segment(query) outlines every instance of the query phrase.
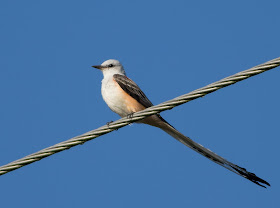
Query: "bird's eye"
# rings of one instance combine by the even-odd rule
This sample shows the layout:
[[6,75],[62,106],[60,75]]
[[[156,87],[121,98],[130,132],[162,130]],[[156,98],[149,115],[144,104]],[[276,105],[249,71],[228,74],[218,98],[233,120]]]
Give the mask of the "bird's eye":
[[108,67],[113,67],[113,64],[109,64]]

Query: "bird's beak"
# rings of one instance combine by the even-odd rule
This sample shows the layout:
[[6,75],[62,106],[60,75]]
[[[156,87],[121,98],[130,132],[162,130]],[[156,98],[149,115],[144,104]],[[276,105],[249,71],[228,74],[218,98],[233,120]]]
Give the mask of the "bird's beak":
[[99,65],[95,65],[91,67],[93,67],[101,70],[103,69],[103,66]]

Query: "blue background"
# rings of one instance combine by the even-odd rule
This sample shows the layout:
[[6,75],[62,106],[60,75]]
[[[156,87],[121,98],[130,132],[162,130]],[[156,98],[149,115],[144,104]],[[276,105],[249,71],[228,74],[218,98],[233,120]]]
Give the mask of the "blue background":
[[[279,56],[279,38],[280,34],[279,19],[279,1],[181,1],[71,1],[0,1],[0,91],[1,95],[0,122],[1,133],[0,144],[0,164],[2,165],[105,124],[120,117],[110,111],[102,99],[100,89],[102,74],[90,67],[111,58],[119,59],[124,65],[128,75],[140,86],[155,105]],[[272,70],[163,113],[162,116],[183,133],[231,161],[245,168],[271,183],[272,187],[264,189],[200,156],[158,129],[144,125],[134,124],[98,138],[85,144],[57,154],[7,174],[0,177],[1,207],[190,207],[279,207],[280,184],[279,151],[279,111],[280,67]]]

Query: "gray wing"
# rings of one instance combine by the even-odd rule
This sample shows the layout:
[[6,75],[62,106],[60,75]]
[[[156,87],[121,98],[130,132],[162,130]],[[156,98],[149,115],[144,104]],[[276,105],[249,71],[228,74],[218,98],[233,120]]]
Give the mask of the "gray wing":
[[144,93],[138,86],[137,84],[127,77],[123,75],[118,74],[114,74],[113,76],[114,80],[118,83],[121,88],[132,97],[145,107],[147,108],[153,106],[153,105],[151,102]]

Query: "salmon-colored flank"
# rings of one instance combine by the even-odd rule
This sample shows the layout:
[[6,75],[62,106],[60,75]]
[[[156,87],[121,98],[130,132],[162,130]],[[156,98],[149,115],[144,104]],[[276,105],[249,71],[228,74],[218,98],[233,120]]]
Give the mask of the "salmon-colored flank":
[[[140,111],[146,109],[146,107],[145,107],[123,90],[115,80],[113,78],[114,82],[114,83],[119,90],[120,94],[118,95],[121,96],[124,103],[123,107],[125,106],[128,113],[132,113]],[[152,115],[138,122],[139,123],[143,123],[147,124],[164,129],[167,124],[160,119],[157,115]]]
[[126,105],[127,111],[128,112],[132,113],[136,112],[146,109],[145,107],[132,97],[121,88],[118,83],[114,80],[114,83],[121,93],[120,93],[124,102],[125,107]]

